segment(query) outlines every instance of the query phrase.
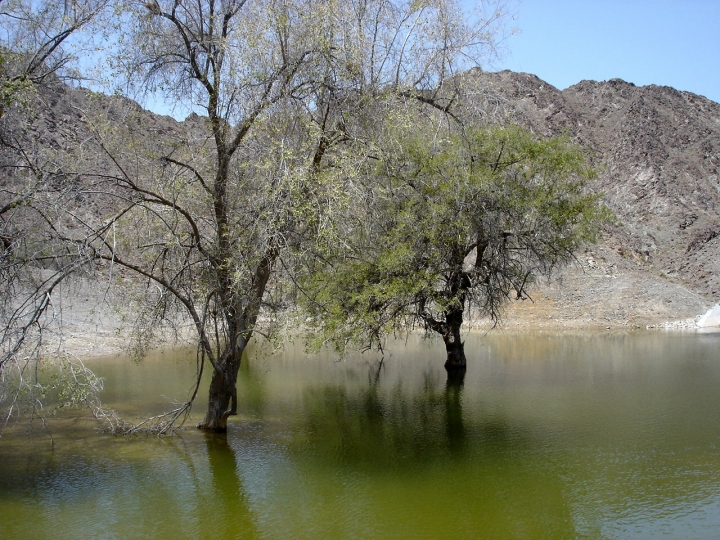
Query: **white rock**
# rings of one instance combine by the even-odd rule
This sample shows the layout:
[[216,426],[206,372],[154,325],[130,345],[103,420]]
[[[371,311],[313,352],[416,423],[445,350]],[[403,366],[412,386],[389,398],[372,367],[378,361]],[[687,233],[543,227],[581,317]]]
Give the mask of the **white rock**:
[[697,322],[697,326],[702,328],[707,327],[720,327],[720,307],[717,303],[712,308],[705,313]]

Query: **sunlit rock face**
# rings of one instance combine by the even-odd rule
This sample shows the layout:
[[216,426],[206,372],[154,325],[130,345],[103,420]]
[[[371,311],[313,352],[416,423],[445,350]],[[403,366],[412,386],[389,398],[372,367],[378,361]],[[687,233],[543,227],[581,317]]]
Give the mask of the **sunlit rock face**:
[[697,326],[701,328],[705,328],[720,327],[720,307],[717,303],[716,305],[705,313],[697,322]]

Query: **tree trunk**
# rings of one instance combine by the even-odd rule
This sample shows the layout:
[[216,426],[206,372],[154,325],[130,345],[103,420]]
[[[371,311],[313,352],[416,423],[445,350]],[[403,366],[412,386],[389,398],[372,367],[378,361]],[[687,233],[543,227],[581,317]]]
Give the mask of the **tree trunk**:
[[204,420],[196,426],[201,429],[218,432],[225,432],[227,428],[227,421],[229,416],[237,414],[237,390],[236,383],[244,347],[235,347],[233,351],[227,350],[223,356],[219,371],[213,370],[209,391],[207,411]]
[[462,342],[460,332],[463,321],[463,311],[460,309],[446,311],[446,327],[442,336],[446,347],[447,357],[445,367],[449,374],[464,373],[466,369],[466,358],[464,350],[464,343]]
[[[271,247],[257,266],[248,302],[244,309],[239,305],[226,313],[228,332],[230,340],[213,370],[209,392],[208,407],[204,420],[197,427],[201,429],[225,433],[229,416],[237,414],[237,379],[243,353],[252,335],[259,313],[261,303],[278,251],[275,247]],[[232,298],[230,283],[233,281],[225,273],[221,282],[225,283],[226,298]],[[235,318],[237,313],[242,313],[241,317]],[[224,304],[231,305],[229,300]]]

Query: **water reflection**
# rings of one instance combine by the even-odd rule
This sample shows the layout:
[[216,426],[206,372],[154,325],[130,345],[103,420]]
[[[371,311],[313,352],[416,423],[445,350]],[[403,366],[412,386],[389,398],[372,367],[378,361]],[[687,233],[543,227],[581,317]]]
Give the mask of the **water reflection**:
[[200,529],[204,531],[213,531],[213,536],[220,538],[238,538],[240,534],[244,538],[256,538],[260,536],[253,521],[246,495],[237,472],[238,467],[236,454],[228,442],[227,433],[222,434],[204,434],[209,466],[214,494],[213,498],[215,502],[205,514],[205,523]]
[[[19,436],[0,439],[0,538],[104,537],[355,538],[549,538],[654,536],[713,538],[720,528],[720,393],[719,336],[702,335],[700,339],[661,334],[609,335],[468,337],[467,351],[473,355],[465,378],[448,380],[437,353],[423,342],[399,345],[383,362],[362,356],[339,363],[328,357],[309,357],[297,350],[253,359],[242,366],[240,414],[223,437],[190,430],[177,439],[116,439],[102,436],[72,418],[55,420],[56,451],[40,451]],[[109,394],[130,409],[152,409],[156,399],[184,386],[168,380],[166,368],[151,363],[138,367],[155,385],[112,387],[112,377],[107,378]],[[131,370],[119,379],[132,382],[137,366],[106,365],[107,372]]]
[[296,454],[322,462],[331,461],[363,470],[385,470],[412,469],[442,462],[450,458],[462,460],[472,444],[474,452],[496,457],[510,446],[516,454],[533,445],[532,436],[522,425],[511,425],[498,413],[484,414],[476,409],[472,413],[473,423],[467,427],[463,407],[464,382],[462,378],[454,378],[441,382],[444,373],[428,370],[424,374],[420,388],[407,385],[401,380],[386,385],[382,371],[372,371],[368,384],[349,387],[341,383],[308,385],[302,392],[302,402],[297,427],[294,431],[291,447]]
[[462,457],[467,446],[466,442],[466,432],[463,420],[461,394],[463,389],[464,379],[464,372],[462,372],[462,378],[458,377],[451,377],[452,370],[448,375],[445,392],[445,422],[448,448],[452,456],[458,457]]

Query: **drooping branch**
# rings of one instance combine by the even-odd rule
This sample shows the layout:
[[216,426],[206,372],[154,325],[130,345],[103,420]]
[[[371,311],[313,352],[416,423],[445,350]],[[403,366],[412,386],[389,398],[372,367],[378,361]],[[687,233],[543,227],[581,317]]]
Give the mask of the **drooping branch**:
[[216,370],[221,369],[215,360],[214,354],[203,323],[203,319],[199,315],[196,310],[192,299],[185,295],[170,282],[161,276],[156,275],[148,271],[142,267],[124,260],[114,252],[110,255],[97,252],[95,258],[117,264],[128,269],[139,275],[147,278],[155,282],[169,292],[182,303],[187,310],[193,321],[197,330],[201,346],[211,360]]
[[[126,171],[115,155],[107,148],[102,140],[98,137],[97,143],[105,154],[118,169],[122,175],[118,176],[95,174],[98,178],[102,178],[115,180],[129,188],[132,193],[145,196],[143,200],[144,202],[156,204],[169,208],[183,216],[183,217],[191,228],[195,246],[206,259],[215,265],[219,264],[217,258],[209,252],[202,242],[202,236],[200,232],[200,228],[190,212],[183,208],[175,201],[168,199],[161,194],[140,186]],[[203,187],[206,187],[201,177],[200,177]]]

